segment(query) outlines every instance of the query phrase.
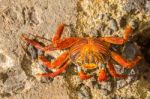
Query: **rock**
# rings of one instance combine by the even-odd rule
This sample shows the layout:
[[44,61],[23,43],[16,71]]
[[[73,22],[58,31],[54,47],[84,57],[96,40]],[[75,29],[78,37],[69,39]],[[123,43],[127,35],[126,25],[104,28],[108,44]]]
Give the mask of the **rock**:
[[111,14],[109,13],[105,13],[103,19],[105,21],[109,21],[111,17],[110,18]]
[[112,87],[111,82],[100,82],[101,88],[102,89],[109,91],[109,92],[112,91]]
[[102,14],[98,14],[97,18],[100,20],[103,20],[104,16],[104,14],[100,13]]
[[104,89],[103,89],[99,91],[101,92],[100,93],[103,95],[108,95],[108,90]]
[[91,99],[92,98],[91,95],[90,88],[84,85],[81,85],[78,89],[78,99]]
[[102,33],[106,36],[111,36],[113,32],[112,29],[111,29],[107,27],[106,26],[104,33]]
[[1,69],[6,70],[15,66],[16,62],[16,58],[11,52],[5,51],[1,49],[0,50],[0,68],[3,68]]
[[150,90],[149,92],[148,90],[147,95],[145,99],[150,99]]
[[117,84],[116,88],[119,89],[123,87],[127,84],[125,80],[123,79],[121,80],[119,80],[115,83]]
[[145,1],[146,0],[137,0],[139,1],[135,0],[128,0],[127,3],[124,4],[122,8],[122,10],[128,13],[133,12],[139,11],[143,9],[144,9]]
[[117,73],[122,74],[126,73],[125,72],[125,70],[122,66],[118,65],[115,64],[114,66]]
[[4,81],[3,89],[3,93],[7,93],[11,95],[22,92],[24,90],[27,78],[27,77],[24,72],[20,69],[15,69],[17,70],[12,69],[11,70],[7,72],[7,74],[8,78]]
[[135,30],[137,29],[139,25],[137,24],[139,24],[137,20],[132,20],[131,19],[130,24],[134,31]]
[[122,50],[123,55],[126,59],[130,60],[134,59],[134,58],[136,55],[138,51],[137,45],[134,43],[129,42],[125,43],[125,44],[123,48],[123,52]]
[[117,23],[116,20],[112,19],[109,21],[109,25],[108,25],[110,29],[114,30],[112,31],[117,31],[118,29]]
[[149,15],[150,13],[150,1],[146,0],[146,6],[145,4],[146,10],[146,11]]
[[27,51],[27,52],[30,56],[32,59],[33,60],[38,58],[37,51],[37,49],[31,45],[29,45]]
[[126,20],[127,19],[123,16],[124,17],[121,17],[117,19],[116,19],[118,24],[120,28],[125,27],[127,23]]

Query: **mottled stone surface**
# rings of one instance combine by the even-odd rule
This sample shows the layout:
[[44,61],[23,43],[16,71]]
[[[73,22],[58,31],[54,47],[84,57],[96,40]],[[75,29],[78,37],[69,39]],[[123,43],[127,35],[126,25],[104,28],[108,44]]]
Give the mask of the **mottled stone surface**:
[[[60,23],[64,23],[68,25],[65,28],[63,37],[70,36],[77,36],[81,37],[88,36],[96,37],[103,36],[114,36],[123,37],[124,29],[126,25],[130,24],[134,30],[134,33],[131,41],[121,47],[116,45],[112,47],[113,50],[120,54],[125,58],[131,60],[138,54],[149,53],[149,49],[146,49],[145,46],[149,45],[149,38],[148,34],[150,30],[144,31],[145,27],[149,25],[150,17],[150,0],[14,0],[0,0],[0,99],[68,99],[135,99],[149,99],[150,95],[149,89],[150,87],[150,74],[149,63],[147,63],[148,58],[147,58],[149,54],[146,54],[146,60],[144,60],[134,68],[130,69],[124,69],[114,61],[115,68],[118,73],[128,74],[130,76],[126,79],[113,79],[107,71],[108,81],[99,83],[97,83],[97,78],[94,77],[90,79],[83,81],[78,78],[75,66],[71,65],[64,73],[52,79],[51,78],[43,77],[42,78],[36,75],[37,73],[50,72],[55,71],[55,69],[51,70],[46,69],[41,63],[37,60],[38,56],[45,54],[49,60],[53,60],[60,55],[64,51],[57,51],[50,53],[44,53],[30,45],[26,50],[27,51],[23,50],[22,46],[28,47],[20,38],[22,34],[27,34],[30,38],[35,39],[42,43],[46,45],[52,42],[45,39],[51,40],[51,39],[55,32],[57,27]],[[44,39],[36,38],[28,33],[44,37]],[[136,37],[135,36],[140,34],[145,36]],[[139,51],[144,48],[143,52]]]

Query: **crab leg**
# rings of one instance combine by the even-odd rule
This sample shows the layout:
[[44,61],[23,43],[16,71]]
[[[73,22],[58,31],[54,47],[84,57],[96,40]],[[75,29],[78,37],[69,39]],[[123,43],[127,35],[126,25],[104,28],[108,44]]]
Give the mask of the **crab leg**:
[[112,77],[117,78],[127,78],[127,75],[118,74],[115,69],[112,63],[110,62],[108,62],[107,65],[107,67]]
[[38,49],[42,50],[43,51],[48,51],[46,50],[52,51],[56,49],[57,48],[54,48],[52,44],[48,46],[45,46],[45,47],[40,44],[37,42],[28,38],[26,35],[22,35],[21,38],[25,41]]
[[62,35],[65,24],[62,23],[57,29],[55,34],[53,38],[52,39],[53,44],[54,44],[58,41],[60,41],[61,35]]
[[117,44],[120,45],[124,43],[128,40],[129,37],[132,32],[132,30],[131,26],[127,26],[125,29],[125,33],[124,31],[125,36],[123,38],[117,37],[105,37],[99,38],[102,40],[113,44]]
[[78,67],[78,74],[81,80],[85,80],[91,78],[92,76],[85,73],[80,69],[82,68],[78,66],[77,69]]
[[79,40],[79,38],[72,37],[63,39],[61,39],[61,35],[62,35],[65,24],[62,23],[58,28],[53,38],[52,37],[52,42],[55,47],[59,49],[63,49],[71,47],[75,42]]
[[71,47],[74,43],[75,45],[76,41],[80,40],[80,38],[70,37],[71,38],[66,38],[62,40],[60,40],[56,42],[55,42],[54,46],[58,49],[65,49]]
[[65,52],[59,56],[54,62],[49,62],[44,56],[40,56],[39,58],[40,62],[41,60],[43,64],[47,67],[51,69],[56,67],[60,67],[65,61],[65,60],[69,59],[67,58],[68,56],[68,52]]
[[64,63],[63,66],[54,72],[53,73],[49,73],[37,74],[38,76],[51,77],[52,78],[60,74],[66,70],[66,69],[69,65],[70,61],[68,61]]
[[99,70],[99,74],[97,80],[101,82],[106,80],[107,79],[106,74],[106,72],[104,68],[102,68]]
[[122,66],[125,68],[132,68],[133,67],[141,60],[141,56],[139,56],[135,57],[132,61],[129,61],[124,59],[118,54],[112,51],[111,50],[111,54],[112,58]]

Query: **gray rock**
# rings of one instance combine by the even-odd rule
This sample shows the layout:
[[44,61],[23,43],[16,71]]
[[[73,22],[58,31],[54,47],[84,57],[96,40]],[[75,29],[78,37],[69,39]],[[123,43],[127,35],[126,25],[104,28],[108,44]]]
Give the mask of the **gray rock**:
[[105,36],[111,36],[113,32],[112,29],[111,29],[107,27],[106,26],[104,33]]
[[117,84],[116,88],[119,89],[125,86],[127,83],[124,79],[120,80],[119,80],[115,83]]
[[122,68],[122,66],[118,65],[114,65],[115,68],[117,73],[122,74],[126,71],[124,70],[126,69]]
[[109,13],[105,13],[107,14],[104,14],[103,20],[105,21],[109,21],[111,17],[111,14]]
[[35,59],[37,59],[38,55],[37,54],[37,49],[31,45],[29,45],[27,51],[27,53],[31,56],[32,60]]
[[5,63],[6,61],[6,56],[1,53],[0,54],[0,63]]
[[82,85],[79,90],[78,93],[78,99],[91,99],[92,98],[91,95],[90,88],[84,85]]
[[97,18],[101,20],[103,20],[104,16],[104,14],[98,14],[98,17]]
[[118,29],[117,23],[116,20],[112,19],[109,21],[109,28],[113,30],[113,31],[117,31]]
[[146,6],[145,4],[146,10],[146,11],[149,15],[150,13],[150,1],[146,0]]
[[112,87],[111,82],[103,82],[99,83],[101,84],[101,89],[107,90],[108,91],[112,91]]
[[131,20],[130,23],[131,26],[134,30],[138,28],[139,25],[137,20]]
[[13,69],[7,72],[7,74],[8,78],[4,81],[3,89],[3,93],[7,93],[12,95],[13,94],[19,93],[25,88],[25,84],[27,79],[27,77],[24,72],[20,69],[14,70]]
[[39,49],[38,49],[31,45],[29,45],[27,49],[28,56],[29,55],[32,59],[33,60],[38,59],[38,56],[40,56],[44,54],[44,52]]
[[107,91],[109,90],[103,89],[99,91],[101,92],[100,93],[103,95],[108,95],[109,92]]
[[128,0],[128,2],[123,5],[122,10],[127,12],[128,13],[133,12],[131,11],[137,12],[135,11],[139,11],[143,9],[144,9],[145,4],[145,0]]
[[119,17],[121,18],[116,19],[119,27],[121,28],[126,26],[127,22],[126,23],[126,19],[123,15],[123,17]]
[[131,60],[135,57],[136,54],[138,49],[137,50],[137,46],[133,43],[128,42],[126,43],[125,44],[123,48],[123,52],[122,50],[123,55],[126,59]]

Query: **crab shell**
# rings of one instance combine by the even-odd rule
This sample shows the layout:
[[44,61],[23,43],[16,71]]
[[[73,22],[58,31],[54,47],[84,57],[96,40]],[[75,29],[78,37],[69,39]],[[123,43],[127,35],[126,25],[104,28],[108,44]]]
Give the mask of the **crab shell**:
[[65,71],[71,62],[77,65],[78,69],[78,73],[79,77],[83,80],[92,77],[92,75],[88,74],[85,73],[83,69],[88,69],[86,70],[92,69],[99,68],[98,79],[96,80],[100,81],[104,81],[107,79],[106,70],[107,68],[112,77],[117,78],[127,78],[127,75],[119,74],[116,71],[112,63],[110,62],[113,60],[117,62],[121,66],[128,69],[133,67],[141,60],[141,56],[137,56],[132,60],[130,61],[125,59],[121,56],[115,52],[110,50],[110,45],[113,44],[121,45],[125,43],[128,39],[131,33],[132,33],[132,29],[131,26],[127,26],[125,29],[123,38],[119,37],[106,37],[90,38],[86,38],[70,37],[62,39],[61,38],[65,24],[61,24],[58,28],[56,32],[56,33],[52,39],[52,44],[46,45],[48,46],[43,46],[37,42],[24,35],[21,36],[22,39],[29,44],[30,44],[38,49],[39,49],[46,52],[49,51],[51,52],[55,50],[63,50],[65,49],[66,51],[58,57],[55,61],[51,62],[48,61],[44,56],[40,56],[39,59],[46,66],[50,69],[54,68],[58,69],[54,72],[51,73],[37,74],[41,76],[54,77]]
[[108,49],[108,43],[106,43],[96,38],[92,39],[94,38],[85,38],[87,39],[82,39],[78,41],[73,45],[69,51],[69,55],[72,62],[78,66],[81,66],[82,68],[91,69],[97,68],[98,66],[100,67],[104,65],[101,65],[107,63],[110,58],[110,51]]

